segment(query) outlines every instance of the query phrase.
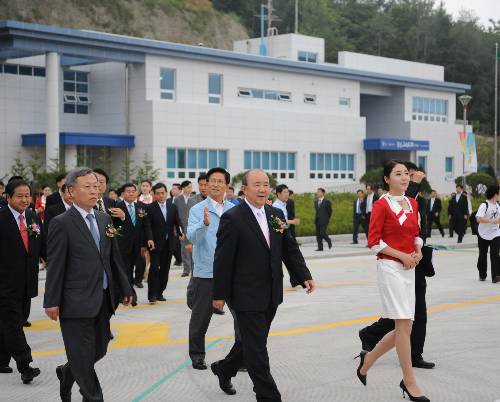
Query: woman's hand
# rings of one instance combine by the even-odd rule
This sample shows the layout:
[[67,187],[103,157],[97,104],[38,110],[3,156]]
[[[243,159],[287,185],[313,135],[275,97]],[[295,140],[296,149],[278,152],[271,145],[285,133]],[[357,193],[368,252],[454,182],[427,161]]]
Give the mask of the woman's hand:
[[414,255],[415,253],[410,254],[402,253],[400,259],[402,262],[405,269],[413,269],[417,265],[416,258]]
[[414,258],[416,262],[416,265],[418,265],[421,260],[422,260],[423,256],[421,251],[415,251],[412,255]]

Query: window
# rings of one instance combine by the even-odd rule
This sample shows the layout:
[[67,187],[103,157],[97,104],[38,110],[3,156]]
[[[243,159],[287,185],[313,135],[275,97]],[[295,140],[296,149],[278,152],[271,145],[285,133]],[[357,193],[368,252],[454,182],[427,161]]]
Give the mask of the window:
[[427,171],[427,157],[425,156],[418,156],[417,164],[420,170]]
[[452,180],[453,178],[453,164],[454,158],[452,157],[446,157],[445,160],[445,179],[448,180]]
[[244,169],[247,170],[257,168],[263,169],[275,177],[285,179],[287,178],[291,179],[295,178],[296,172],[296,154],[292,152],[262,151],[244,151]]
[[18,65],[14,65],[6,64],[4,66],[4,73],[9,74],[13,74],[17,75],[18,73]]
[[344,97],[340,97],[339,100],[339,105],[345,107],[350,107],[351,99],[349,98]]
[[89,90],[88,73],[79,71],[69,70],[65,70],[63,73],[63,85],[64,113],[79,114],[88,114],[90,102],[90,98],[88,94]]
[[304,103],[311,104],[316,104],[316,95],[306,94],[304,96]]
[[343,154],[321,153],[310,153],[310,178],[317,179],[330,179],[333,177],[334,179],[343,178],[355,179],[355,165],[354,154]]
[[318,55],[318,53],[303,51],[298,51],[298,60],[300,61],[313,63],[317,63]]
[[209,95],[208,99],[209,103],[214,104],[221,104],[222,86],[222,74],[214,74],[210,73],[208,76],[208,95]]
[[160,68],[160,98],[164,100],[175,100],[175,74],[176,70],[168,68]]
[[278,91],[272,90],[263,89],[247,88],[238,88],[238,97],[248,98],[263,99],[268,100],[277,101],[292,102],[292,96],[291,92]]
[[447,122],[448,106],[448,101],[443,99],[439,99],[418,97],[412,97],[412,120],[420,121],[441,122]]
[[209,169],[215,167],[222,167],[226,169],[228,168],[227,150],[207,149],[167,148],[167,178],[177,179],[178,178],[196,178],[200,173],[205,172]]
[[33,74],[33,67],[27,66],[19,66],[19,75],[32,76]]

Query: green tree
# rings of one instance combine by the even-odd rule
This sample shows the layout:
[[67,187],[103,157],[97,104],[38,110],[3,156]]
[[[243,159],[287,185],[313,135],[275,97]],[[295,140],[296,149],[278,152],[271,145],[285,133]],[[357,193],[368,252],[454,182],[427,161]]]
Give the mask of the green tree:
[[31,181],[30,173],[30,169],[28,165],[23,161],[23,157],[22,159],[19,152],[14,160],[14,164],[11,167],[11,175],[14,176],[20,176],[24,178],[26,180]]
[[383,167],[379,167],[381,168],[375,168],[367,170],[367,172],[361,176],[360,181],[360,182],[365,184],[365,186],[369,184],[379,188],[383,186],[383,178],[384,174],[383,171]]
[[149,158],[146,152],[142,161],[142,165],[137,167],[136,182],[140,183],[142,180],[146,180],[155,181],[159,178],[160,173],[160,169],[155,169],[153,161]]
[[[235,187],[240,185],[242,182],[243,177],[245,173],[246,172],[240,172],[232,177],[231,181],[231,185]],[[269,183],[271,188],[274,189],[278,184],[278,182],[276,178],[269,173],[266,172],[267,175],[269,179]]]

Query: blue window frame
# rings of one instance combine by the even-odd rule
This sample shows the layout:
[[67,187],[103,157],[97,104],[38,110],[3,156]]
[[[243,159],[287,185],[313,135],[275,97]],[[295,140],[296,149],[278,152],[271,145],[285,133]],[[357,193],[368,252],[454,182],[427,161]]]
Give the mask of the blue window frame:
[[197,174],[204,172],[208,169],[219,166],[228,169],[228,150],[206,149],[167,148],[167,178],[195,178]]
[[246,170],[254,168],[265,170],[277,178],[282,179],[284,178],[295,179],[295,153],[291,152],[261,151],[244,151],[244,167]]
[[251,169],[252,167],[252,155],[251,151],[244,151],[244,169],[247,170]]
[[342,154],[320,153],[310,153],[310,178],[315,179],[339,179],[337,178],[346,179],[344,178],[354,179],[355,171],[355,165],[354,154]]
[[160,99],[171,100],[175,100],[175,86],[176,70],[169,68],[160,68]]
[[[64,70],[63,73],[64,108],[64,113],[88,114],[90,101],[89,95],[89,83],[88,72],[69,70]],[[45,70],[43,72],[45,75]]]
[[207,150],[200,149],[199,151],[198,149],[198,168],[203,169],[207,169],[208,165],[208,157]]

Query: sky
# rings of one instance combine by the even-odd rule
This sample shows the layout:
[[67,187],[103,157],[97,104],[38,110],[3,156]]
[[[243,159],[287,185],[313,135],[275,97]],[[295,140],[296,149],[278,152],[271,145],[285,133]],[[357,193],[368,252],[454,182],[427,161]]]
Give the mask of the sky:
[[[461,9],[473,10],[475,14],[479,17],[480,23],[485,26],[489,26],[489,19],[500,20],[500,0],[442,0],[446,9],[454,18],[458,17],[459,13]],[[436,0],[436,4],[438,4],[440,0]]]

